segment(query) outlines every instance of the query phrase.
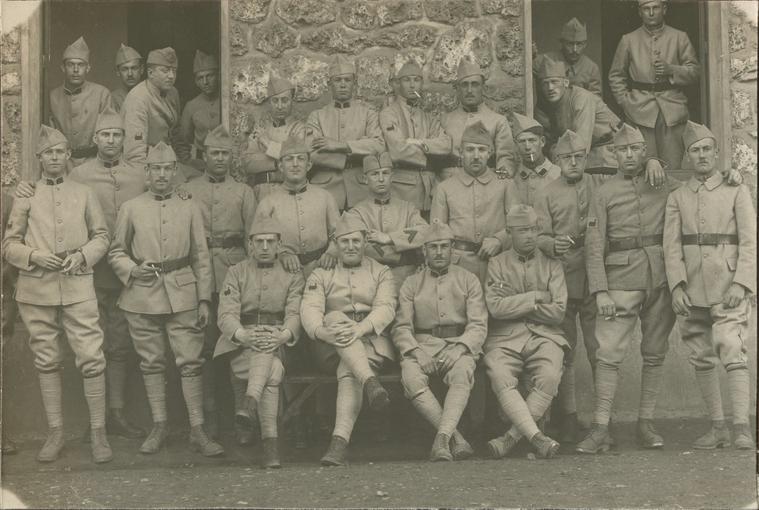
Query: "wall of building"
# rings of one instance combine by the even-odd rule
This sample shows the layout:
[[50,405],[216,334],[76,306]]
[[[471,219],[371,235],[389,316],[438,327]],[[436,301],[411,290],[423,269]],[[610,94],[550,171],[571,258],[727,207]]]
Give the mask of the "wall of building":
[[14,184],[18,178],[22,147],[21,132],[22,115],[21,108],[21,74],[22,70],[20,44],[21,27],[9,31],[3,30],[0,40],[0,53],[2,72],[0,79],[0,100],[2,108],[2,117],[0,126],[2,135],[2,139],[0,147],[0,157],[2,161],[2,169],[0,175],[0,185],[5,186]]

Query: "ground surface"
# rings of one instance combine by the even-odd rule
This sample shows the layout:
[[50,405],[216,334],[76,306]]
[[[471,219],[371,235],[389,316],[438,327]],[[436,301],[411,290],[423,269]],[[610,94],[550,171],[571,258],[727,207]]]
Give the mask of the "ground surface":
[[[663,451],[639,451],[632,440],[632,424],[621,424],[618,434],[621,439],[619,447],[608,454],[593,456],[564,455],[554,460],[528,460],[523,451],[519,456],[499,461],[478,459],[445,464],[424,462],[431,438],[422,432],[407,438],[398,433],[388,442],[376,446],[368,436],[355,439],[349,468],[321,468],[317,462],[326,445],[319,444],[305,451],[283,450],[284,468],[275,472],[258,469],[259,447],[237,448],[228,436],[223,439],[228,454],[222,459],[206,459],[188,451],[185,438],[178,433],[161,453],[148,457],[135,453],[140,441],[112,438],[116,459],[103,467],[97,467],[89,461],[89,447],[74,439],[68,441],[64,457],[52,465],[40,465],[33,460],[40,443],[24,443],[19,454],[2,459],[3,490],[10,491],[29,507],[247,507],[282,507],[324,506],[335,507],[494,507],[581,507],[756,508],[756,469],[754,452],[739,452],[732,449],[709,452],[691,451],[689,444],[707,424],[696,421],[669,420],[657,422],[668,444]],[[482,443],[474,444],[480,455],[484,452]]]

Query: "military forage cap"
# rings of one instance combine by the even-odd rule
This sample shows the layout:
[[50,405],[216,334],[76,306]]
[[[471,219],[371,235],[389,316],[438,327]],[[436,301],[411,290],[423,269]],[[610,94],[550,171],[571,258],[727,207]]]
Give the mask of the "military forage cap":
[[506,217],[506,226],[509,227],[532,226],[537,225],[538,217],[533,207],[523,204],[517,204],[510,208]]
[[466,57],[465,57],[460,60],[457,72],[457,80],[459,81],[465,78],[476,75],[483,76],[484,80],[484,75],[479,65]]
[[560,61],[557,62],[546,56],[543,56],[540,60],[537,70],[537,75],[539,79],[543,79],[557,77],[566,78],[567,71],[565,63]]
[[639,129],[633,127],[626,123],[624,123],[618,131],[614,134],[613,145],[616,146],[623,146],[640,143],[645,143],[643,136]]
[[716,142],[716,137],[706,126],[688,120],[683,135],[684,146],[687,149],[693,144],[705,138],[713,138]]
[[222,124],[220,124],[207,134],[203,144],[207,147],[211,147],[223,149],[232,149],[232,140],[229,134]]
[[556,144],[555,153],[558,156],[566,154],[570,154],[581,151],[586,151],[587,147],[586,143],[580,135],[570,130],[566,130],[558,140]]
[[514,126],[513,135],[515,139],[522,133],[526,131],[529,131],[539,136],[544,134],[544,127],[534,119],[517,113],[513,113],[514,121]]
[[286,91],[291,91],[294,89],[294,85],[289,81],[271,74],[267,87],[267,97],[271,97],[282,93]]
[[341,55],[337,55],[334,60],[329,67],[329,76],[333,77],[345,75],[351,75],[355,74],[355,70],[353,65],[345,56]]
[[96,122],[95,129],[96,133],[105,129],[124,129],[123,121],[121,115],[117,112],[109,105],[98,115]]
[[450,227],[446,224],[440,222],[439,220],[435,219],[430,226],[425,229],[422,235],[422,243],[425,244],[432,242],[448,240],[453,240],[455,237]]
[[295,137],[291,136],[286,139],[281,145],[280,154],[280,159],[288,155],[297,154],[309,154],[309,149],[304,138],[300,137]]
[[149,148],[146,160],[146,164],[155,164],[171,162],[176,162],[177,160],[174,150],[168,145],[161,140],[158,144]]
[[345,235],[360,231],[362,232],[366,232],[366,227],[364,223],[358,219],[353,217],[343,217],[338,223],[333,237],[337,238],[341,237]]
[[480,120],[475,123],[471,124],[466,127],[462,135],[461,144],[466,142],[490,146],[492,145],[492,137]]
[[115,61],[115,66],[118,67],[130,61],[138,59],[141,60],[142,58],[140,54],[133,48],[125,45],[122,43],[117,51]]
[[197,73],[202,71],[215,70],[219,69],[218,61],[214,56],[206,54],[199,50],[196,50],[193,63],[193,73]]
[[389,153],[387,152],[383,152],[378,154],[372,154],[364,157],[363,162],[363,170],[365,173],[370,171],[379,169],[384,168],[393,168],[393,163]]
[[563,26],[561,34],[561,39],[570,42],[584,42],[588,39],[586,26],[575,17],[570,20]]
[[412,59],[404,64],[396,74],[396,78],[400,79],[407,76],[423,76],[423,72],[421,67]]
[[38,137],[37,148],[37,154],[40,154],[47,149],[62,143],[68,143],[67,139],[61,132],[56,129],[43,124],[41,124]]
[[667,0],[638,0],[638,6],[641,7],[649,3],[656,2],[666,3]]
[[256,235],[267,234],[276,234],[281,236],[281,226],[275,219],[269,216],[260,215],[254,218],[253,224],[248,234],[249,238]]
[[153,50],[148,54],[147,61],[147,65],[161,65],[163,66],[177,68],[177,62],[178,62],[175,50],[170,47],[165,47],[167,48]]
[[75,42],[70,45],[64,50],[63,57],[63,61],[70,59],[80,59],[89,62],[90,51],[88,46],[83,37],[79,37]]

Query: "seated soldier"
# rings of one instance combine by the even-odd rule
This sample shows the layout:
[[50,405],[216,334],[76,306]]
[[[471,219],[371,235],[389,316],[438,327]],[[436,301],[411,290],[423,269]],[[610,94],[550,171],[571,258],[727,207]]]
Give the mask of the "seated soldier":
[[[537,215],[531,206],[517,205],[509,210],[506,221],[513,245],[512,249],[497,256],[489,263],[486,303],[492,317],[489,327],[489,335],[484,347],[485,353],[484,360],[493,389],[503,412],[513,425],[505,435],[492,440],[488,444],[490,454],[495,458],[504,457],[518,442],[521,437],[527,437],[542,458],[551,458],[558,453],[560,444],[543,434],[536,424],[544,415],[557,393],[562,371],[564,352],[568,345],[561,329],[567,303],[567,290],[561,262],[547,257],[536,248],[537,230]],[[525,400],[518,390],[519,378],[524,371],[533,384]]]
[[338,264],[332,269],[316,268],[308,279],[301,306],[301,319],[304,330],[317,344],[317,359],[322,363],[333,365],[334,358],[339,357],[337,372],[338,384],[335,425],[329,449],[321,460],[322,466],[344,466],[353,427],[361,409],[363,395],[362,390],[366,392],[370,409],[377,411],[384,409],[389,403],[388,394],[376,377],[376,370],[395,358],[393,346],[384,331],[394,318],[396,301],[392,274],[389,269],[364,255],[366,240],[365,226],[358,221],[347,219],[339,222],[335,235],[339,257]]
[[[398,315],[393,331],[393,340],[401,355],[402,382],[406,395],[420,414],[437,429],[430,456],[430,461],[459,460],[473,455],[473,450],[456,428],[467,403],[474,380],[475,365],[486,337],[488,316],[479,279],[469,271],[451,264],[453,233],[448,226],[435,222],[423,236],[423,250],[427,267],[406,279],[400,290]],[[440,376],[449,388],[442,408],[430,389],[428,382],[429,376]]]
[[298,341],[300,326],[299,312],[304,282],[301,272],[289,273],[276,261],[280,243],[281,227],[273,220],[265,217],[250,230],[248,246],[251,257],[229,268],[219,298],[218,324],[222,334],[216,346],[214,357],[231,352],[230,368],[235,381],[247,381],[248,405],[235,398],[235,418],[247,425],[257,409],[260,421],[263,444],[263,468],[279,468],[277,417],[279,402],[279,392],[284,373],[280,350],[282,344],[291,345]]

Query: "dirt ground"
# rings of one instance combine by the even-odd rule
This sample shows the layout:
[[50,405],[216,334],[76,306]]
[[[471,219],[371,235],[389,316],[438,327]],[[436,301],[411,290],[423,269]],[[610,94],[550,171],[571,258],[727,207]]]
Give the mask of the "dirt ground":
[[[114,461],[99,468],[90,462],[88,446],[71,437],[62,458],[51,465],[39,465],[34,459],[40,442],[23,443],[21,453],[2,460],[2,488],[7,499],[8,491],[27,506],[60,508],[181,507],[526,507],[757,508],[755,453],[730,449],[707,452],[690,450],[689,445],[707,425],[704,421],[662,420],[657,423],[668,444],[663,451],[638,451],[633,440],[633,424],[619,424],[619,447],[610,453],[596,456],[563,455],[553,460],[529,460],[525,450],[507,460],[483,460],[484,442],[475,442],[478,458],[461,462],[433,464],[425,461],[432,437],[424,432],[395,433],[387,443],[376,444],[365,433],[356,436],[351,452],[351,465],[346,468],[322,468],[317,463],[327,444],[319,444],[302,452],[287,448],[282,451],[283,470],[265,471],[258,468],[259,447],[243,448],[235,446],[231,437],[222,438],[228,453],[221,459],[206,459],[188,451],[185,436],[175,433],[166,449],[154,456],[145,457],[136,452],[140,442],[113,437]],[[10,498],[1,506],[10,507]]]

